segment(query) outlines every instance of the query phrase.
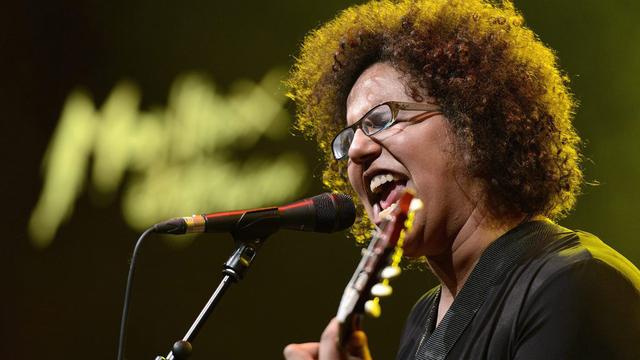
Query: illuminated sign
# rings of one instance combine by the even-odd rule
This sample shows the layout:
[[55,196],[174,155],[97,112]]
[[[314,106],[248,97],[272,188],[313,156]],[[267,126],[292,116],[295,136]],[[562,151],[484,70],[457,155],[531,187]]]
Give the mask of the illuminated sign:
[[294,152],[258,153],[252,151],[258,145],[285,139],[288,134],[290,117],[283,107],[286,99],[279,86],[283,73],[276,70],[269,73],[257,84],[246,80],[236,82],[224,96],[203,75],[191,74],[178,78],[172,86],[166,107],[140,111],[140,93],[134,85],[125,82],[117,84],[101,108],[97,109],[89,95],[81,90],[70,94],[64,106],[59,123],[50,142],[43,160],[44,184],[39,200],[31,215],[29,231],[35,246],[46,247],[53,239],[61,223],[73,214],[74,203],[88,183],[106,198],[112,199],[117,192],[122,191],[122,211],[126,222],[138,231],[167,218],[214,211],[276,204],[299,195],[306,184],[307,170],[303,158]]

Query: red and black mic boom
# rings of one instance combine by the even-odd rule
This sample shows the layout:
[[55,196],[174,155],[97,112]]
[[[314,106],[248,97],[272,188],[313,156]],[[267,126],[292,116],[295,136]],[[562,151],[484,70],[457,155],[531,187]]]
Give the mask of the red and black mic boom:
[[294,230],[329,233],[345,229],[351,226],[355,220],[355,207],[350,196],[337,193],[324,193],[313,197],[301,200],[282,206],[221,212],[202,215],[194,215],[190,217],[178,217],[154,225],[154,231],[158,233],[175,234],[206,232],[238,232],[244,229],[265,227],[274,228],[282,228]]

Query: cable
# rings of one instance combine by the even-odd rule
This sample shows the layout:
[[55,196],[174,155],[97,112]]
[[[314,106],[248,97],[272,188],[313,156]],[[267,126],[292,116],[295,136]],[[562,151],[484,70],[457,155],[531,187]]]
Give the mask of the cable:
[[139,249],[141,246],[143,241],[149,233],[155,231],[154,226],[144,231],[137,241],[134,248],[130,263],[124,298],[124,304],[121,318],[117,360],[123,360],[124,356],[125,344],[126,330],[128,318],[128,313],[134,275],[137,256]]

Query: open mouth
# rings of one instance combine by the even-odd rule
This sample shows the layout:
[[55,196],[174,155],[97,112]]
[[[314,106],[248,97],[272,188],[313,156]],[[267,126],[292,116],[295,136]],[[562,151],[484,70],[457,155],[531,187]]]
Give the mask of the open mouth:
[[375,224],[379,225],[385,217],[390,214],[394,207],[393,205],[397,202],[406,186],[408,180],[399,175],[391,173],[380,173],[371,178],[369,183],[370,197],[369,199],[372,205],[374,218],[372,219]]

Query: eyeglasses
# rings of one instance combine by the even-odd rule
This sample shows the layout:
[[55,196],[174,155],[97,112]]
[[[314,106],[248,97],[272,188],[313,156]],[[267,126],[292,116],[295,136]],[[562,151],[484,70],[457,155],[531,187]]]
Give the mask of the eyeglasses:
[[370,110],[358,121],[340,131],[332,141],[332,149],[333,155],[336,160],[340,160],[346,158],[350,147],[353,141],[357,129],[361,129],[365,135],[370,137],[390,127],[398,122],[405,121],[412,121],[415,117],[404,119],[399,119],[398,116],[401,111],[424,111],[428,114],[434,115],[440,112],[440,107],[435,104],[429,103],[414,103],[390,101],[378,105]]

